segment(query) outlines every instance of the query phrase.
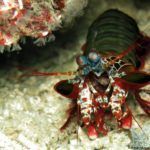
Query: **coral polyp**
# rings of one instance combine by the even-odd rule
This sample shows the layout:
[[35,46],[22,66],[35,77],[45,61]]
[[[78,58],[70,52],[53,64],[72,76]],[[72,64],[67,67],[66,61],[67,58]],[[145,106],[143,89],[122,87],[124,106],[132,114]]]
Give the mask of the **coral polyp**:
[[[76,11],[75,15],[80,12],[82,8],[86,6],[87,2],[86,0],[80,0],[76,3],[84,3],[82,4],[81,4],[81,8],[76,8],[76,10],[73,10],[69,8],[72,7],[71,3],[74,3],[74,0],[45,0],[41,1],[35,0],[2,0],[0,3],[0,51],[3,52],[5,48],[6,49],[17,50],[21,49],[22,48],[18,45],[18,41],[22,38],[24,38],[20,41],[26,42],[25,41],[24,37],[28,36],[38,40],[34,43],[40,46],[45,45],[46,42],[54,40],[54,38],[53,31],[57,30],[62,27],[62,22],[64,19],[67,20],[69,19],[65,17],[65,13],[69,13],[69,11]],[[70,16],[71,19],[75,16]]]

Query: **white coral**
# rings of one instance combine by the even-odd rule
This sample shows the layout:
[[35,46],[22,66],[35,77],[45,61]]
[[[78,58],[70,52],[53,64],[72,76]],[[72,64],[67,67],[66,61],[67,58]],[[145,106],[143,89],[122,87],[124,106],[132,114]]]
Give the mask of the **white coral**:
[[[7,51],[11,48],[12,51],[11,45],[14,45],[12,50],[20,50],[20,47],[16,46],[21,37],[28,36],[35,38],[40,38],[40,40],[37,40],[35,43],[40,46],[44,45],[48,40],[46,39],[54,40],[54,38],[48,38],[52,36],[52,32],[60,28],[61,28],[62,21],[63,22],[70,22],[75,16],[79,15],[81,11],[87,4],[87,0],[60,0],[56,2],[54,1],[56,0],[42,0],[44,1],[34,0],[29,1],[23,0],[17,0],[19,1],[11,0],[3,0],[0,4],[0,45],[3,46],[7,46]],[[63,6],[59,8],[59,4],[56,4],[60,2],[64,3],[64,8]],[[4,47],[0,47],[0,52],[4,51]]]

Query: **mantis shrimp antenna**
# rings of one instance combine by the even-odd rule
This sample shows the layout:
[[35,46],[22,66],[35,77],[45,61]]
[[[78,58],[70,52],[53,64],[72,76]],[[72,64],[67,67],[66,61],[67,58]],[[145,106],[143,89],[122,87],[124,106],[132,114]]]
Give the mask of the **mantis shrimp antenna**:
[[[148,136],[145,132],[140,124],[137,120],[136,118],[131,111],[130,111],[133,119],[136,123],[145,136],[148,140],[149,137]],[[129,111],[130,109],[129,107],[126,102],[125,104],[128,109]]]
[[[113,60],[109,62],[108,66],[112,65],[118,60],[126,56],[126,54],[127,56],[129,52],[135,49],[135,51],[138,47],[143,48],[145,49],[144,44],[148,43],[147,44],[148,48],[146,49],[144,53],[147,53],[145,54],[149,53],[150,43],[150,38],[146,36],[145,35],[143,40],[144,41],[142,41],[138,43],[138,41],[135,42],[135,43],[128,47],[129,48],[125,50],[114,58]],[[137,51],[138,53],[138,50]]]
[[147,139],[150,138],[148,136],[143,129],[139,123],[136,119],[134,115],[132,113],[132,116],[134,120],[137,124],[138,126],[141,130]]
[[52,72],[48,73],[44,72],[33,71],[33,72],[30,73],[32,74],[24,74],[19,77],[30,76],[71,76],[76,74],[76,71],[60,72]]
[[136,43],[132,45],[128,48],[128,49],[124,51],[117,56],[111,61],[109,62],[109,66],[115,64],[116,61],[124,57],[125,56],[131,51],[139,45]]

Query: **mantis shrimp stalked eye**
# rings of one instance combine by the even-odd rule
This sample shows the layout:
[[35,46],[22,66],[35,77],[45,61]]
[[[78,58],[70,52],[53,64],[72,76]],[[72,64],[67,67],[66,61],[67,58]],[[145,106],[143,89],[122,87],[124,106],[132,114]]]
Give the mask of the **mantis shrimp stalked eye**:
[[96,62],[100,61],[100,56],[95,52],[90,52],[88,56],[89,60],[90,61],[94,63],[98,63]]
[[76,61],[79,66],[84,66],[88,64],[88,61],[86,57],[81,55],[77,57],[76,60]]

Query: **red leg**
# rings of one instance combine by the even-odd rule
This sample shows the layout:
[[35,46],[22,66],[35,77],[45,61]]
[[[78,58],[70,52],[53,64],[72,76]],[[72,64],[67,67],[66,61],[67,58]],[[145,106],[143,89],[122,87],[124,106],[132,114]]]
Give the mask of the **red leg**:
[[102,135],[107,135],[108,129],[107,131],[104,121],[104,116],[105,118],[104,114],[105,115],[103,110],[99,109],[95,112],[94,116],[95,114],[95,121],[97,128],[97,130],[98,132],[104,134]]
[[114,87],[112,95],[110,99],[109,105],[111,106],[112,113],[117,120],[120,120],[122,118],[123,114],[122,108],[121,108],[125,101],[125,99],[127,95],[126,91],[119,87],[120,86],[114,85]]
[[131,128],[132,122],[132,116],[131,112],[125,103],[125,98],[126,100],[127,95],[126,91],[119,87],[120,86],[115,85],[114,88],[114,90],[110,99],[110,104],[112,111],[112,112],[114,116],[117,120],[119,125],[119,127],[126,129],[127,129]]
[[96,139],[98,136],[98,134],[94,125],[95,124],[90,123],[92,124],[90,124],[86,127],[87,129],[87,133],[89,138],[92,139]]
[[59,129],[62,131],[67,127],[71,120],[74,116],[76,112],[77,108],[77,104],[76,103],[72,103],[74,104],[71,104],[69,109],[67,111],[68,117],[66,121],[62,127]]
[[141,91],[137,91],[135,94],[136,99],[142,108],[145,112],[146,114],[150,116],[150,102],[145,100],[140,97],[139,92]]
[[118,122],[120,128],[126,129],[130,129],[132,125],[132,114],[128,107],[127,106],[123,106],[127,108],[124,109],[126,109],[123,114],[123,116]]
[[78,102],[77,100],[79,107],[80,105],[81,121],[83,122],[84,126],[87,130],[88,137],[91,139],[94,139],[98,137],[98,134],[95,127],[93,123],[93,119],[91,115],[93,114],[93,109],[92,94],[90,90],[89,85],[85,82],[84,81],[82,88],[80,88],[79,93]]

